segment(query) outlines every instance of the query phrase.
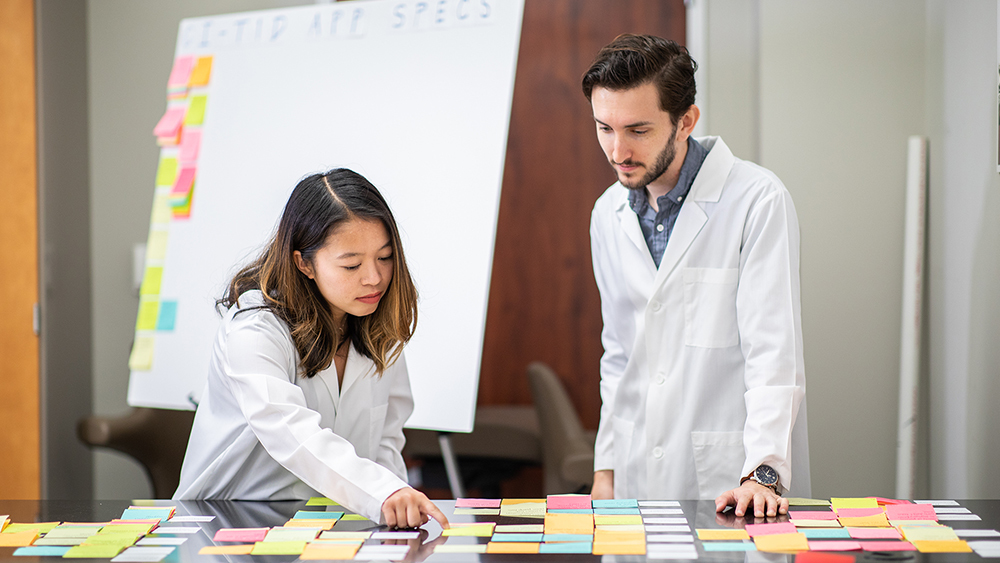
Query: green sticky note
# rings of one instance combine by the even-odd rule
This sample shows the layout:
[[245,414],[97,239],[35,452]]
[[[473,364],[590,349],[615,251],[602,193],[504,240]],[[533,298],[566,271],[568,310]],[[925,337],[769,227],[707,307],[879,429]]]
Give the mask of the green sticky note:
[[264,538],[263,542],[275,543],[302,542],[307,542],[316,539],[320,532],[320,528],[291,528],[275,527],[270,530]]
[[370,521],[362,515],[355,514],[346,514],[340,519],[343,521]]
[[102,526],[60,526],[54,528],[47,533],[45,537],[47,538],[64,537],[86,537],[98,533]]
[[48,532],[60,524],[60,522],[48,522],[44,523],[12,523],[3,528],[3,534],[24,532],[30,530],[35,530],[40,533],[46,533]]
[[792,497],[787,497],[790,506],[830,506],[830,502],[826,500]]
[[306,506],[338,506],[340,504],[326,497],[312,497],[307,501]]
[[161,158],[158,166],[156,178],[156,186],[171,186],[175,183],[178,167],[178,163],[176,158],[172,157]]
[[200,125],[203,123],[207,101],[207,96],[203,95],[199,95],[191,98],[184,122],[185,125]]
[[159,307],[159,301],[154,298],[149,300],[141,300],[139,308],[136,326],[136,331],[146,331],[155,330],[157,325],[157,318]]
[[158,318],[156,326],[156,330],[163,331],[170,331],[174,330],[176,320],[177,306],[177,301],[161,301],[159,309]]
[[127,546],[115,545],[78,545],[70,548],[63,556],[65,558],[78,558],[101,559],[108,559],[116,556]]
[[300,555],[305,549],[307,541],[291,541],[269,542],[263,541],[261,542],[256,542],[251,552],[251,555]]
[[140,290],[140,295],[159,295],[162,281],[163,267],[147,267],[144,274]]
[[130,369],[138,371],[151,371],[155,340],[153,337],[136,337],[133,346],[129,359],[129,365]]

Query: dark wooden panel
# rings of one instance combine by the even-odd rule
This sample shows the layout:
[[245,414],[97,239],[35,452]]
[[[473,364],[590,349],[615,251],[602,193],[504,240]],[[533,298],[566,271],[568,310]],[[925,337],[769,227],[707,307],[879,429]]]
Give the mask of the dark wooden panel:
[[531,396],[524,369],[530,361],[541,360],[551,365],[562,378],[586,427],[596,428],[600,410],[599,375],[601,313],[590,257],[589,220],[594,201],[616,179],[597,143],[590,107],[580,91],[580,79],[600,48],[622,32],[652,33],[684,43],[685,15],[683,0],[526,0],[514,95],[488,310],[479,397],[479,404],[531,404]]

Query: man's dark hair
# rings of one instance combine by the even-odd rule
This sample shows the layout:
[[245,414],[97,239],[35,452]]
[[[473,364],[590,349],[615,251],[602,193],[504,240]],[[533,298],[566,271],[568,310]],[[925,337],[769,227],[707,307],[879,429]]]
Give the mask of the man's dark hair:
[[582,79],[583,92],[589,102],[595,86],[614,91],[626,90],[648,83],[654,83],[659,93],[661,109],[669,113],[673,124],[677,123],[679,119],[695,102],[696,86],[694,76],[697,66],[685,47],[679,45],[673,41],[650,35],[623,34],[600,50],[591,66]]

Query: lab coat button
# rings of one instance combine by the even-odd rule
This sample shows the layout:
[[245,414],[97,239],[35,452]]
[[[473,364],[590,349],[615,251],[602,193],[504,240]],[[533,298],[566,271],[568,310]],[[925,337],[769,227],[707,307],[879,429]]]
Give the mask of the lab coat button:
[[661,305],[658,301],[654,301],[650,303],[650,307],[654,312],[660,310]]
[[654,447],[652,450],[652,454],[654,458],[659,459],[663,457],[664,456],[664,452],[662,448],[658,447]]
[[655,380],[657,385],[663,385],[665,382],[665,377],[662,375],[658,375]]

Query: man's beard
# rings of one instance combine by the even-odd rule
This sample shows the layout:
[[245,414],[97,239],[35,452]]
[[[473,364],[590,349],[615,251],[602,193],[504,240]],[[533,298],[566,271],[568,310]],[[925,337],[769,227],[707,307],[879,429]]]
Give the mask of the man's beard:
[[[652,168],[648,169],[647,173],[637,180],[630,182],[624,179],[619,174],[619,181],[622,185],[631,190],[644,190],[646,186],[664,174],[676,158],[677,152],[675,144],[678,126],[674,124],[671,136],[667,144],[664,148],[657,156]],[[618,164],[623,164],[627,165],[636,163],[628,160]]]

